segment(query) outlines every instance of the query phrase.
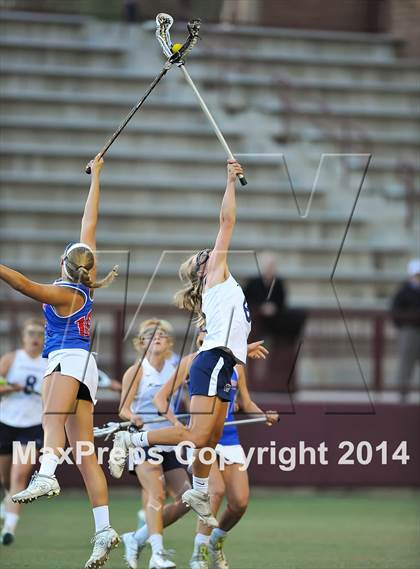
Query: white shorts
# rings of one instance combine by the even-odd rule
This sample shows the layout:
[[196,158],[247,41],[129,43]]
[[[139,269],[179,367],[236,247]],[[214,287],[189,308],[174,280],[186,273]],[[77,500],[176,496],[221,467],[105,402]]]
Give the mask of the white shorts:
[[243,465],[246,463],[245,454],[242,445],[238,444],[234,445],[224,445],[218,444],[215,448],[216,454],[224,459],[225,463],[239,464]]
[[53,373],[56,368],[60,365],[60,373],[73,377],[81,383],[85,384],[89,390],[92,401],[96,404],[96,396],[98,385],[98,373],[96,361],[93,354],[83,349],[68,349],[53,350],[48,356],[48,364],[45,373],[45,377]]

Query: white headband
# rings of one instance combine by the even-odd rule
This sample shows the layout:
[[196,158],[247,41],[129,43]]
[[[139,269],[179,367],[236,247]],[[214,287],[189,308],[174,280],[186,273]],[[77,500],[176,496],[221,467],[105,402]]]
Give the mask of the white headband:
[[[65,252],[65,257],[67,257],[70,252],[75,249],[78,248],[82,247],[87,249],[93,253],[92,249],[86,244],[81,242],[79,242],[71,245]],[[66,261],[64,257],[63,268],[64,272],[67,278],[71,280],[73,280],[71,276],[68,272],[66,266]]]
[[86,244],[81,242],[80,242],[72,244],[65,252],[65,255],[67,255],[73,250],[77,248],[81,247],[85,248],[89,250],[93,253],[92,249]]

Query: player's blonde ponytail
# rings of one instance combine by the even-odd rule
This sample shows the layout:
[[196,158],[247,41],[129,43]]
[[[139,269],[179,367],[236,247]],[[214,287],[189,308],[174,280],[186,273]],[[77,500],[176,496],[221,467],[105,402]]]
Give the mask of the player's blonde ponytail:
[[[202,310],[202,292],[204,281],[203,276],[198,274],[201,265],[208,261],[210,250],[207,249],[195,254],[181,264],[179,271],[179,277],[185,286],[174,295],[174,304],[179,308],[187,310],[194,314],[194,321],[199,328],[205,327],[205,316]],[[199,261],[202,257],[202,262]]]
[[83,284],[87,287],[91,289],[99,288],[109,286],[118,274],[118,266],[114,266],[113,268],[106,277],[98,281],[94,281],[91,279],[90,272],[93,268],[95,264],[95,258],[92,250],[86,245],[81,243],[72,246],[66,250],[63,259],[64,271],[67,277],[74,282]]

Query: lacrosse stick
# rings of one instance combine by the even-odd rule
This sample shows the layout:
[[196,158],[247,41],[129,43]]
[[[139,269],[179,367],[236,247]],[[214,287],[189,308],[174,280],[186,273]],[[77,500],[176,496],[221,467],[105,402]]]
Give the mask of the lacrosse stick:
[[[175,63],[181,69],[184,74],[185,78],[193,90],[203,111],[208,119],[219,141],[226,152],[229,159],[235,160],[232,152],[216,122],[188,72],[185,66],[185,62],[181,56]],[[169,30],[173,23],[173,18],[169,14],[161,13],[156,18],[156,36],[166,57],[170,58],[174,53],[178,53],[179,44],[172,44],[170,36]],[[242,186],[247,185],[247,180],[243,174],[239,174],[238,176]],[[198,31],[195,38],[196,42],[198,38]],[[190,33],[190,28],[188,27]]]
[[[124,422],[108,422],[104,427],[94,427],[94,437],[105,437],[105,440],[109,440],[110,436],[118,431],[127,429],[134,425],[129,421]],[[224,423],[224,426],[239,426],[249,424],[266,422],[266,416],[254,418],[229,421]],[[166,417],[158,417],[144,422],[144,424],[158,423],[167,421]],[[191,416],[188,414],[182,414],[177,416],[177,419],[183,419]]]
[[[141,107],[150,94],[172,66],[180,61],[195,44],[198,38],[198,35],[200,24],[198,20],[194,20],[188,24],[187,27],[189,35],[186,41],[175,52],[171,52],[160,73],[155,78],[143,96],[132,109],[103,147],[100,152],[100,157],[102,158],[124,129],[134,115]],[[91,169],[88,164],[85,169],[86,174],[91,174]]]
[[[94,437],[105,437],[105,440],[108,440],[111,435],[118,431],[126,429],[134,425],[129,421],[123,422],[109,422],[102,427],[94,427]],[[159,423],[164,422],[168,420],[166,417],[160,416],[143,422],[146,426],[148,424]],[[190,414],[181,414],[176,417],[180,419],[188,418]]]

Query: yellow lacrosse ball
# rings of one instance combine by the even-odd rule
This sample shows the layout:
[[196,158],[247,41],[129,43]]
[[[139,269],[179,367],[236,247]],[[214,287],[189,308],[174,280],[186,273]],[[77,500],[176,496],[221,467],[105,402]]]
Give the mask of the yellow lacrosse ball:
[[172,47],[172,49],[171,47],[173,53],[177,53],[181,48],[182,46],[183,45],[179,43],[175,43]]

